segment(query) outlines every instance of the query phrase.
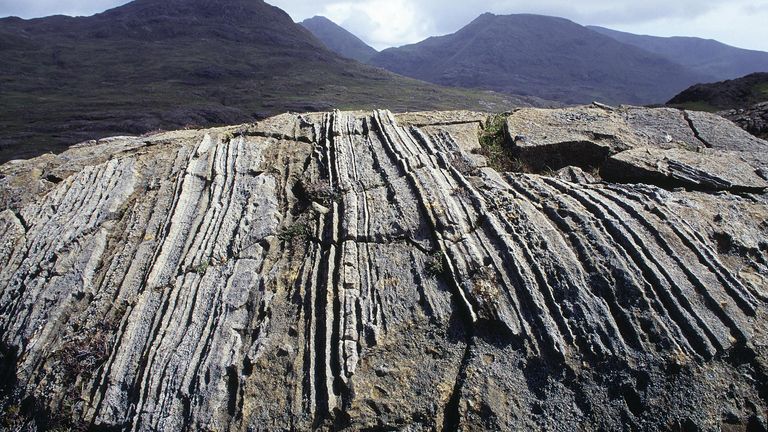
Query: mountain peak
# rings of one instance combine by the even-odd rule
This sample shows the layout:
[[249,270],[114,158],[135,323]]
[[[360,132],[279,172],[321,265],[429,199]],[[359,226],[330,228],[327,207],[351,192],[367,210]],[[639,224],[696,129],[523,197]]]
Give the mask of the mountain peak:
[[655,54],[624,44],[563,18],[529,14],[497,15],[486,13],[455,33],[439,37],[434,37],[413,45],[385,50],[371,60],[373,64],[410,77],[444,85],[492,90],[513,94],[524,94],[569,103],[586,103],[597,100],[613,103],[629,103],[634,104],[661,103],[688,86],[708,78]]
[[87,36],[98,39],[122,39],[127,38],[154,41],[183,38],[206,39],[214,37],[239,42],[252,42],[279,47],[304,47],[319,51],[323,47],[303,28],[297,25],[286,12],[261,0],[134,0],[134,1],[93,16],[74,19],[78,24],[70,23],[55,26],[55,31],[71,33],[77,37]]
[[260,0],[134,0],[134,1],[110,10],[102,14],[109,16],[131,16],[150,19],[161,17],[185,17],[194,16],[210,19],[225,18],[233,18],[244,21],[250,20],[255,18],[260,20],[277,19],[281,20],[290,19],[287,13]]
[[315,16],[299,23],[304,27],[311,32],[314,36],[325,44],[328,48],[342,56],[362,62],[367,62],[378,52],[349,31],[323,16]]
[[303,21],[302,20],[302,24],[309,23],[323,23],[337,25],[336,23],[324,16],[320,15],[316,15]]

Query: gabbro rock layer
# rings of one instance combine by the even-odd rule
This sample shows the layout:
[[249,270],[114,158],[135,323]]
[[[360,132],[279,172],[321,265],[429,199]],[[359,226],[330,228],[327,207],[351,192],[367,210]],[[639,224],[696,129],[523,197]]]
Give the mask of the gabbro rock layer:
[[[738,160],[751,187],[744,190],[719,183],[716,193],[697,188],[669,190],[651,185],[599,182],[576,167],[550,176],[494,171],[479,154],[478,134],[487,118],[474,112],[401,114],[380,111],[278,116],[256,124],[86,143],[61,154],[5,164],[0,182],[5,206],[0,217],[0,336],[2,342],[5,421],[44,427],[56,424],[135,430],[284,430],[331,429],[406,430],[691,428],[716,429],[725,425],[764,426],[767,394],[765,325],[768,267],[768,210],[762,184],[744,149],[712,146]],[[643,146],[669,152],[671,139],[663,123],[631,129],[643,142],[621,141],[621,135],[595,128],[589,139],[611,139],[601,157]],[[537,124],[516,142],[557,135],[539,116],[517,111],[509,122]],[[638,110],[634,114],[669,120],[673,110]],[[546,113],[549,117],[582,115],[592,107]],[[709,154],[692,152],[699,172],[717,164],[700,162]],[[600,165],[589,155],[583,168]]]

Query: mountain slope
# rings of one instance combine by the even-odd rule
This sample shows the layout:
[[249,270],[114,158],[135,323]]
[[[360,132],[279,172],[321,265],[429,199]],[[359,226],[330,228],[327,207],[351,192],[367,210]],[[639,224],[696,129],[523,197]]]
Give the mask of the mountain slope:
[[667,105],[678,107],[698,109],[706,111],[714,111],[747,108],[759,103],[768,101],[768,73],[755,73],[738,79],[706,84],[697,84],[685,90],[670,100]]
[[633,34],[590,25],[588,28],[627,44],[655,53],[700,73],[712,76],[720,80],[724,80],[738,78],[754,72],[768,72],[768,52],[742,49],[730,46],[717,41],[691,37],[659,37]]
[[307,29],[330,49],[340,55],[344,57],[356,60],[360,62],[366,62],[379,52],[374,49],[350,32],[326,18],[321,16],[317,16],[303,21],[300,24]]
[[447,89],[405,78],[343,58],[328,50],[310,32],[292,21],[286,13],[259,0],[139,0],[94,16],[77,18],[58,16],[34,20],[0,19],[0,142],[0,161],[63,148],[83,140],[119,134],[139,134],[154,130],[243,122],[285,111],[373,108],[384,103],[396,110],[443,108],[504,109],[523,101],[491,94]]
[[694,73],[657,55],[618,42],[565,19],[533,15],[516,15],[500,16],[485,14],[452,35],[430,38],[417,44],[384,50],[369,62],[404,75],[436,83],[460,87],[489,89],[511,93],[528,94],[548,99],[570,102],[589,102],[597,99],[613,103],[632,103],[639,104],[663,102],[691,84],[710,80],[709,77]]

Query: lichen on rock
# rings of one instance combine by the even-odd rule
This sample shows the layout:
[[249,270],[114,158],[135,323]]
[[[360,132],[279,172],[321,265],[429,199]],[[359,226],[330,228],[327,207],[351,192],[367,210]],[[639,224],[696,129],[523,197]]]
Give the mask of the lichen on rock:
[[[398,430],[637,429],[714,428],[728,424],[766,426],[766,300],[768,296],[768,211],[763,178],[756,177],[768,143],[739,135],[714,118],[666,109],[580,107],[560,110],[521,110],[504,116],[503,150],[525,158],[531,172],[496,172],[483,157],[481,134],[488,117],[470,112],[393,114],[387,111],[284,115],[250,125],[166,133],[142,138],[125,137],[77,146],[64,153],[1,166],[0,192],[6,204],[0,214],[0,376],[14,376],[1,404],[17,408],[13,421],[45,427],[74,425],[132,430]],[[608,159],[654,166],[631,178],[605,174]],[[732,160],[740,172],[734,177],[721,173],[722,161]],[[708,179],[719,187],[697,187],[691,179]],[[679,179],[671,186],[653,176]]]

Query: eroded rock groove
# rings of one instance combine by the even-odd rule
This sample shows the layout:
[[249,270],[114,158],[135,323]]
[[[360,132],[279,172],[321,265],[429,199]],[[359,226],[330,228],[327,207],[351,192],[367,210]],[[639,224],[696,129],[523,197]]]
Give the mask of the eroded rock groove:
[[[14,391],[31,398],[62,424],[142,430],[184,430],[399,429],[422,430],[614,427],[672,428],[679,419],[704,427],[735,420],[745,425],[764,421],[766,250],[758,241],[768,234],[765,186],[753,175],[713,171],[709,158],[734,158],[754,168],[764,161],[762,142],[706,140],[719,154],[700,153],[689,145],[707,134],[686,123],[708,124],[709,117],[683,118],[674,110],[517,111],[508,115],[506,134],[520,134],[514,145],[526,145],[526,157],[551,156],[543,147],[588,139],[622,166],[636,165],[639,179],[669,178],[717,185],[718,193],[658,187],[622,178],[622,184],[602,182],[572,167],[568,176],[496,172],[477,153],[483,118],[474,113],[396,115],[387,111],[282,115],[251,125],[130,138],[76,147],[63,155],[6,164],[0,183],[7,203],[0,216],[0,340],[13,356]],[[525,127],[556,128],[563,121],[586,123],[549,133]],[[660,151],[668,164],[644,165]],[[624,122],[626,129],[607,129],[606,123]],[[686,396],[697,403],[675,404]],[[727,236],[733,247],[718,246]],[[751,195],[735,194],[748,185]]]

